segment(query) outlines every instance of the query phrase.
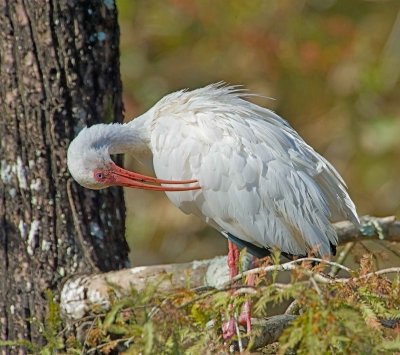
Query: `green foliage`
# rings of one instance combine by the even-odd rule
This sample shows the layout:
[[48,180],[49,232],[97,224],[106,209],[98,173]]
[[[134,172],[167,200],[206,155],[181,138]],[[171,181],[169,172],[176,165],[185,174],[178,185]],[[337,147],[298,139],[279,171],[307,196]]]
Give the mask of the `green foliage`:
[[[305,290],[295,298],[300,303],[301,311],[300,315],[282,335],[280,339],[281,346],[280,353],[285,354],[288,349],[295,349],[297,354],[308,354],[312,351],[319,354],[342,354],[355,353],[360,354],[385,352],[385,349],[400,350],[399,343],[399,332],[386,330],[381,324],[380,319],[400,319],[400,300],[398,296],[398,278],[393,282],[374,275],[367,278],[361,278],[355,282],[353,280],[343,284],[337,283],[318,286],[318,291],[314,289]],[[365,273],[366,269],[360,271]]]
[[58,335],[62,322],[61,322],[59,305],[54,301],[54,295],[51,291],[47,291],[46,294],[48,302],[48,311],[45,323],[43,327],[43,334],[47,342],[45,347],[41,349],[40,354],[43,355],[48,355],[56,353],[56,351],[64,348],[64,343],[62,337],[58,336]]
[[45,345],[34,344],[26,339],[22,339],[15,341],[0,341],[0,347],[8,347],[13,349],[14,347],[23,348],[30,353],[42,355],[50,355],[58,353],[58,351],[64,349],[65,347],[63,334],[60,333],[60,329],[62,324],[60,313],[59,305],[54,299],[54,294],[50,291],[46,291],[46,296],[48,301],[47,316],[43,325],[33,318],[31,322],[38,326],[46,342]]
[[[288,285],[276,282],[277,277],[273,273],[271,281],[264,275],[259,275],[254,294],[245,292],[246,288],[235,287],[231,289],[196,292],[184,289],[165,294],[158,292],[156,287],[150,285],[142,293],[132,291],[131,295],[122,301],[116,302],[103,318],[91,331],[103,335],[99,337],[91,337],[91,341],[87,341],[86,346],[97,347],[104,352],[124,348],[127,354],[190,354],[222,352],[227,351],[220,331],[223,321],[239,313],[244,301],[250,297],[253,303],[253,316],[258,318],[268,315],[272,308],[294,299],[299,303],[300,313],[296,319],[283,333],[279,341],[279,354],[294,352],[301,354],[317,353],[324,354],[371,353],[383,353],[400,349],[396,331],[383,328],[379,319],[400,319],[400,305],[398,279],[391,281],[383,277],[373,276],[363,278],[372,264],[364,261],[363,268],[353,275],[353,280],[343,283],[318,283],[313,287],[309,280],[309,268],[300,267],[291,273],[291,281]],[[251,344],[251,340],[242,332],[241,339],[244,344]],[[258,336],[256,328],[252,337]],[[235,336],[231,342],[239,340]]]
[[[276,347],[266,353],[291,354],[350,354],[385,354],[400,351],[399,327],[392,329],[383,327],[381,320],[400,320],[399,276],[392,280],[370,273],[372,265],[371,258],[363,258],[359,271],[352,273],[352,279],[340,282],[325,277],[319,278],[322,267],[303,264],[290,272],[284,272],[290,279],[290,283],[280,283],[283,272],[275,272],[278,275],[258,273],[255,288],[235,285],[223,290],[206,289],[202,290],[179,289],[167,292],[160,290],[158,286],[168,275],[138,291],[133,289],[121,299],[117,299],[114,294],[115,286],[110,285],[111,308],[104,314],[95,309],[94,314],[76,323],[73,327],[62,329],[58,306],[52,294],[48,293],[48,315],[42,329],[47,344],[41,347],[27,342],[2,342],[2,346],[23,346],[31,352],[44,355],[64,352],[70,354],[178,354],[227,353],[229,344],[238,344],[237,335],[228,341],[222,339],[221,330],[223,322],[240,313],[241,307],[246,300],[251,299],[253,306],[253,317],[262,318],[269,315],[275,307],[287,308],[288,302],[296,301],[299,311],[297,317],[282,333]],[[249,337],[241,327],[240,341],[249,351],[256,341],[260,331],[256,325]]]

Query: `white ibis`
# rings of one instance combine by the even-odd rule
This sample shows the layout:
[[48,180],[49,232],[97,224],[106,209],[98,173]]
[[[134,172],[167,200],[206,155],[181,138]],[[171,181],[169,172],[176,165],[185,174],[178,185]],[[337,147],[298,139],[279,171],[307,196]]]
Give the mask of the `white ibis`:
[[[213,84],[193,91],[179,91],[167,95],[141,116],[126,124],[99,124],[83,129],[70,145],[68,151],[68,168],[76,181],[87,188],[100,189],[115,185],[152,190],[165,191],[171,202],[187,214],[194,214],[219,231],[230,240],[228,258],[232,277],[237,273],[237,245],[247,247],[249,252],[259,257],[267,255],[272,248],[277,247],[285,254],[302,256],[311,252],[318,257],[333,254],[337,243],[337,236],[331,222],[347,219],[359,224],[354,204],[347,193],[344,181],[332,165],[310,147],[286,121],[271,111],[245,100],[251,95],[237,87]],[[157,178],[142,175],[119,167],[110,159],[110,154],[126,154],[134,156],[137,160],[153,165]]]

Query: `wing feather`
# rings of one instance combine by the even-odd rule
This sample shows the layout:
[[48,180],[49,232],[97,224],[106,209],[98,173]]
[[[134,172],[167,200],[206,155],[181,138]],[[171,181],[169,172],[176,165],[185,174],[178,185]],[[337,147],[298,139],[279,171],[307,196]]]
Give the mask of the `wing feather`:
[[321,255],[330,254],[330,244],[336,245],[337,237],[331,221],[348,218],[353,221],[358,221],[354,205],[347,192],[343,180],[330,163],[313,150],[283,119],[270,111],[243,100],[233,89],[220,89],[213,87],[214,95],[193,96],[193,92],[179,93],[170,100],[178,100],[181,96],[189,95],[175,111],[159,109],[153,128],[151,140],[156,175],[166,179],[198,179],[202,189],[198,191],[177,192],[167,193],[170,200],[186,213],[194,213],[219,230],[228,232],[241,239],[260,247],[271,248],[275,246],[288,254],[303,255],[312,249]]

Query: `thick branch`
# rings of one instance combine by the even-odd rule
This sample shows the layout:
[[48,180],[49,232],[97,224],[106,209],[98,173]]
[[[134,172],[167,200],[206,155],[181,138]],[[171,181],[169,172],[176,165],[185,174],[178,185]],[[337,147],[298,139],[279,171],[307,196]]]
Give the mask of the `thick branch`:
[[222,256],[207,260],[201,261],[195,261],[188,263],[138,267],[117,271],[99,274],[78,276],[71,278],[64,284],[61,294],[61,307],[65,316],[72,319],[78,319],[88,314],[94,305],[107,309],[109,305],[109,291],[111,284],[122,296],[124,291],[128,291],[132,288],[142,290],[148,284],[158,283],[158,289],[161,291],[182,288],[195,288],[205,286],[217,287],[221,284],[226,283],[229,279],[229,274],[226,257]]
[[252,345],[252,350],[259,349],[273,343],[277,341],[283,332],[290,324],[296,317],[295,315],[281,314],[283,315],[278,315],[267,318],[268,319],[259,320],[255,327],[260,327],[261,331],[258,334],[254,341]]
[[335,223],[334,226],[338,235],[340,245],[349,242],[355,242],[365,240],[375,240],[380,239],[382,240],[400,242],[400,221],[396,221],[396,216],[390,216],[381,218],[365,216],[361,218],[361,228],[357,228],[353,223],[346,221]]
[[[107,309],[109,302],[109,292],[110,284],[117,286],[121,294],[133,287],[139,290],[144,288],[149,283],[160,282],[159,289],[164,290],[186,287],[194,288],[203,286],[218,287],[226,285],[229,280],[229,273],[225,256],[212,259],[187,263],[139,267],[106,273],[73,277],[64,284],[61,295],[61,306],[67,318],[78,319],[89,313],[93,305],[100,305]],[[400,222],[391,216],[382,218],[364,217],[362,221],[362,232],[350,222],[345,221],[334,224],[341,244],[351,241],[357,241],[373,239],[383,239],[387,241],[400,241]]]
[[[158,290],[163,291],[184,288],[212,287],[217,288],[230,286],[229,272],[225,255],[211,259],[187,263],[139,267],[100,274],[73,277],[66,282],[61,292],[61,307],[66,318],[73,319],[79,319],[91,312],[94,306],[100,306],[104,309],[109,309],[110,285],[121,296],[132,288],[143,290],[147,284],[158,284]],[[372,239],[383,239],[387,241],[400,241],[400,222],[396,221],[394,217],[374,218],[365,216],[362,220],[362,226],[360,230],[351,223],[346,221],[334,224],[341,244]],[[261,324],[261,336],[257,338],[257,344],[254,344],[254,348],[276,341],[282,332],[295,317],[291,315],[281,315],[269,319]],[[298,260],[279,265],[274,265],[261,268],[263,272],[272,270],[281,271],[291,270],[299,266],[302,260]],[[345,282],[349,279],[330,279],[309,270],[316,282]],[[261,271],[256,269],[243,272],[238,279],[252,273]],[[320,260],[328,265],[332,265],[336,263]],[[346,268],[337,264],[338,268]],[[311,257],[303,260],[311,260]],[[397,273],[400,268],[396,268]]]

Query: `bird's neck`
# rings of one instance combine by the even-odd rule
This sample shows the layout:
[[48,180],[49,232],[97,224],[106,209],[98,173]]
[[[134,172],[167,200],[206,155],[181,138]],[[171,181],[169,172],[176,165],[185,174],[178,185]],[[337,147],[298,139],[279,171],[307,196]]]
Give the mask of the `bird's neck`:
[[108,141],[108,152],[111,154],[127,154],[135,156],[139,160],[148,156],[149,152],[149,148],[150,134],[146,122],[145,117],[141,116],[128,123],[124,124],[114,124],[109,128]]

